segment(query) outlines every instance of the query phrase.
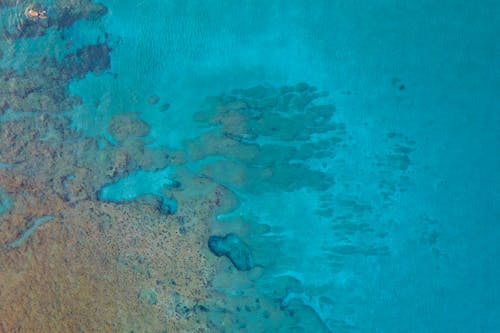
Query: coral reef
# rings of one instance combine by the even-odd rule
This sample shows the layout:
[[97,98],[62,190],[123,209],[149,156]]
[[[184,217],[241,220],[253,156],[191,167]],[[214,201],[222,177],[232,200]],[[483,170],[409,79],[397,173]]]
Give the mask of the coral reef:
[[[182,207],[175,216],[162,214],[151,201],[137,200],[126,203],[101,202],[95,192],[116,177],[131,172],[128,163],[116,164],[116,159],[124,148],[111,145],[99,148],[95,140],[81,137],[61,124],[68,124],[64,117],[45,114],[41,117],[26,117],[0,124],[1,141],[0,150],[3,162],[8,162],[10,166],[0,169],[0,186],[5,197],[10,197],[10,209],[3,211],[0,238],[0,262],[2,262],[0,314],[0,332],[29,332],[36,331],[65,332],[78,330],[120,332],[130,330],[145,331],[162,328],[172,332],[208,326],[210,321],[199,319],[197,325],[194,319],[205,314],[194,309],[205,302],[208,293],[209,279],[213,273],[205,257],[207,225],[204,221],[218,208],[216,201],[223,189],[216,184],[205,186],[205,192],[199,195],[194,192],[178,194],[177,199],[182,201]],[[54,218],[49,222],[28,224],[33,216],[50,216]],[[156,295],[156,302],[150,294],[147,298],[141,290],[149,290]],[[178,313],[180,308],[187,309],[181,317]],[[113,169],[112,173],[100,172]]]
[[122,142],[129,138],[138,137],[142,137],[148,134],[150,129],[148,125],[143,121],[139,119],[137,114],[129,112],[127,113],[122,113],[114,115],[111,120],[108,126],[108,132],[112,135],[115,140]]
[[0,90],[0,115],[8,109],[13,111],[54,113],[69,110],[71,106],[80,103],[79,99],[68,94],[67,87],[70,80],[83,78],[89,71],[98,74],[109,68],[109,54],[111,50],[107,43],[98,44],[85,46],[66,56],[59,62],[54,58],[40,58],[36,67],[28,68],[21,72],[17,72],[13,69],[7,68],[0,69],[0,77],[1,81]]
[[[263,236],[268,226],[235,221],[228,227],[216,230],[212,223],[216,215],[231,212],[239,205],[237,192],[257,194],[270,191],[322,190],[334,185],[334,180],[312,161],[331,157],[342,142],[344,127],[331,120],[336,108],[320,102],[324,94],[304,83],[284,87],[258,86],[207,99],[194,118],[206,126],[205,134],[186,142],[186,152],[150,146],[147,137],[151,127],[134,112],[124,112],[113,116],[107,128],[111,137],[85,137],[71,126],[70,112],[75,105],[82,104],[80,97],[69,95],[69,83],[84,78],[88,73],[101,74],[111,68],[110,45],[105,35],[104,41],[82,46],[58,58],[35,54],[23,69],[0,67],[0,332],[226,332],[225,327],[261,331],[266,327],[279,331],[281,324],[291,328],[304,318],[294,312],[294,303],[281,310],[279,301],[287,290],[275,290],[259,298],[251,296],[257,287],[252,282],[263,273],[263,268],[254,264],[264,262],[264,255],[253,250],[249,235]],[[17,21],[4,23],[4,35],[13,43],[47,34],[49,28],[63,29],[81,19],[96,19],[106,13],[106,8],[89,0],[55,0],[46,5],[47,18],[25,17],[23,6],[16,1],[0,1],[1,10],[18,11]],[[171,179],[151,193],[138,193],[130,198],[117,200],[105,191],[136,171],[158,171],[173,168]],[[408,166],[406,146],[398,146],[385,160],[398,162],[402,171]],[[236,281],[249,286],[247,294],[229,295],[220,292]],[[171,106],[167,103],[158,104],[159,98],[152,94],[148,104],[164,112]],[[350,248],[336,247],[330,251],[349,252]],[[255,320],[257,314],[267,326]],[[229,260],[220,260],[215,256],[226,256]]]
[[75,52],[64,57],[62,64],[64,69],[63,73],[64,73],[71,78],[80,79],[89,72],[91,72],[97,75],[102,73],[110,67],[110,60],[109,53],[111,50],[110,46],[106,42],[83,46]]
[[79,19],[95,20],[101,17],[107,13],[107,9],[104,5],[88,0],[54,0],[48,9],[54,14],[51,17],[50,24],[61,28],[69,26]]
[[[40,331],[63,332],[83,330],[88,331],[191,331],[210,332],[220,330],[222,326],[255,328],[248,320],[260,313],[266,322],[297,323],[301,317],[294,313],[292,306],[283,311],[274,300],[284,296],[285,291],[277,290],[268,298],[232,297],[218,295],[211,287],[214,282],[219,286],[224,285],[215,274],[215,270],[227,273],[227,281],[237,277],[208,253],[207,244],[210,227],[209,222],[215,215],[233,210],[238,204],[233,188],[258,192],[258,187],[248,175],[255,172],[258,181],[283,190],[292,190],[306,186],[322,188],[324,174],[304,166],[289,165],[287,160],[293,157],[303,161],[319,152],[317,148],[299,140],[306,134],[297,134],[293,147],[286,146],[289,135],[276,137],[272,145],[258,142],[278,120],[270,121],[256,132],[251,110],[237,105],[243,103],[217,98],[215,104],[219,111],[240,113],[253,129],[242,131],[240,122],[211,131],[188,143],[190,149],[186,155],[158,147],[148,147],[145,137],[150,127],[131,113],[115,115],[107,128],[119,143],[113,144],[101,138],[87,138],[69,127],[69,118],[56,110],[31,110],[27,116],[8,118],[0,123],[0,162],[7,167],[0,168],[0,187],[10,203],[2,216],[0,262],[4,263],[0,280],[0,332],[23,332]],[[175,166],[172,180],[155,195],[145,195],[123,202],[105,201],[99,195],[102,189],[137,170],[159,170],[168,166]],[[254,267],[251,251],[242,238],[230,234],[223,238],[212,238],[210,250],[227,256],[237,270],[260,275],[260,270]],[[61,97],[53,103],[58,105],[71,98],[67,92],[68,78],[77,79],[93,68],[69,62],[76,70],[55,62],[53,73],[79,73],[59,82]],[[226,157],[221,166],[217,162],[210,173],[209,164],[200,166],[201,174],[196,170],[196,164],[213,155]],[[159,198],[168,198],[177,201],[176,214],[164,214]],[[300,179],[290,182],[281,176],[303,172],[312,180],[318,178],[316,183]],[[27,95],[8,93],[0,96],[27,104]],[[13,108],[8,102],[3,115],[19,113],[25,108]],[[32,219],[41,216],[52,216],[50,222],[29,224]],[[330,152],[339,140],[328,140],[334,145],[318,144],[326,152]],[[275,107],[266,106],[257,112],[279,113]],[[45,86],[38,91],[48,97],[53,92]],[[213,98],[208,104],[208,110],[215,115]],[[332,107],[324,107],[325,113],[331,115]],[[23,78],[28,74],[20,71],[17,76]],[[269,159],[266,155],[271,153],[275,158]]]
[[[43,6],[38,3],[31,3],[15,1],[4,1],[0,2],[0,9],[3,7],[13,7],[17,13],[16,19],[3,26],[4,34],[8,39],[16,40],[22,38],[34,38],[45,34],[47,29],[54,27],[61,29],[69,26],[80,19],[94,20],[99,18],[107,13],[107,9],[104,5],[95,3],[90,0],[53,0],[47,6]],[[26,14],[28,8],[47,12],[46,16],[30,15]]]
[[[332,117],[335,110],[334,106],[329,104],[320,104],[315,101],[326,95],[317,92],[315,87],[301,83],[294,86],[286,86],[279,88],[264,86],[257,86],[249,89],[235,90],[230,94],[207,99],[199,112],[195,116],[195,120],[206,124],[212,128],[201,137],[186,143],[189,159],[200,162],[199,172],[231,188],[256,193],[277,190],[292,191],[302,188],[313,188],[319,190],[324,190],[332,186],[334,181],[328,174],[312,167],[308,164],[310,159],[320,159],[333,156],[344,132],[343,126],[333,122]],[[219,159],[208,161],[210,156],[220,156]]]
[[[70,127],[68,112],[80,99],[69,94],[68,85],[92,72],[98,75],[109,68],[111,50],[107,42],[83,46],[59,59],[32,54],[30,65],[22,69],[0,68],[0,332],[124,332],[191,331],[206,332],[216,325],[206,317],[205,311],[213,269],[207,262],[206,250],[207,220],[225,203],[221,196],[226,190],[212,181],[189,174],[189,180],[203,185],[204,191],[199,193],[177,187],[169,187],[164,190],[174,192],[180,206],[175,216],[162,213],[156,201],[144,197],[121,203],[101,201],[98,196],[99,190],[136,170],[155,170],[184,162],[183,154],[160,147],[147,147],[143,137],[149,129],[148,125],[133,120],[134,114],[118,115],[109,126],[113,135],[124,141],[114,145],[103,138],[88,138]],[[49,18],[44,22],[6,27],[12,40],[42,35],[49,26],[63,28],[80,18],[94,18],[106,12],[102,6],[86,1],[53,1],[47,8]],[[0,7],[14,8],[19,4],[3,1]]]
[[243,271],[251,270],[254,266],[251,251],[248,245],[241,240],[237,235],[231,233],[224,236],[225,237],[217,236],[210,236],[208,240],[208,246],[211,251],[217,256],[226,256],[238,270]]

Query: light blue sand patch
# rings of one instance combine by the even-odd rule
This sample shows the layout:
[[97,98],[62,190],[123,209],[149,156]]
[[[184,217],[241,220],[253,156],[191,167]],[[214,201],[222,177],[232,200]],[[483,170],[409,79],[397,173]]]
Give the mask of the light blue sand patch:
[[164,195],[161,190],[166,186],[174,186],[175,182],[168,177],[174,171],[170,168],[166,168],[158,171],[145,171],[141,170],[134,172],[127,176],[120,179],[116,182],[105,186],[99,190],[98,195],[99,200],[115,202],[124,202],[131,201],[142,195],[154,195],[159,197],[162,201],[161,210],[171,212],[171,213],[176,211],[176,202],[172,199]]
[[[11,207],[11,202],[8,196],[0,189],[0,215],[4,213],[6,211]],[[2,165],[0,162],[0,167],[1,169]]]
[[15,121],[19,120],[23,118],[32,117],[34,117],[35,114],[31,112],[12,111],[11,109],[7,109],[4,113],[0,115],[0,122]]
[[16,248],[22,245],[23,242],[41,225],[53,219],[53,217],[51,216],[43,216],[33,219],[31,222],[31,226],[22,233],[17,239],[10,243],[8,245],[9,248]]

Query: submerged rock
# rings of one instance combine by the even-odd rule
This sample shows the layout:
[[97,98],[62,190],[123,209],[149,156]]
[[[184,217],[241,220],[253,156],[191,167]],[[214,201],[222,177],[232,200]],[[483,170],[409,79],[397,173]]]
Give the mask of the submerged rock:
[[109,123],[107,130],[113,137],[116,141],[122,142],[129,138],[134,137],[144,137],[149,133],[150,129],[149,125],[147,123],[140,119],[138,113],[129,112],[125,112],[116,114],[112,117]]
[[159,96],[155,95],[152,95],[148,97],[148,102],[150,105],[154,105],[155,104],[160,100]]
[[53,14],[50,18],[50,25],[62,28],[71,26],[75,22],[82,19],[91,20],[95,20],[106,14],[108,10],[103,4],[97,3],[90,0],[74,0],[70,1],[66,0],[55,0],[51,6],[51,11]]
[[213,253],[217,256],[226,256],[233,264],[238,270],[242,271],[246,271],[251,270],[254,266],[251,251],[248,245],[244,242],[237,236],[234,234],[230,233],[223,237],[219,236],[210,236],[208,242],[208,246],[212,253]]
[[64,76],[65,77],[80,79],[84,77],[87,73],[91,72],[97,75],[101,74],[110,67],[110,58],[109,54],[111,50],[110,46],[106,42],[89,45],[86,45],[78,49],[73,53],[67,55],[63,58],[62,65]]

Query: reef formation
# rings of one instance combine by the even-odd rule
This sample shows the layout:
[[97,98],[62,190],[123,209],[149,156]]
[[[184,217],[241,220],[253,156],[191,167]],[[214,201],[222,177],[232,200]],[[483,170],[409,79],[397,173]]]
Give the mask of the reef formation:
[[[134,170],[160,168],[178,163],[178,155],[163,148],[147,147],[142,135],[148,128],[135,125],[134,113],[115,117],[110,125],[110,131],[117,143],[100,138],[90,138],[71,128],[71,108],[82,103],[79,97],[70,95],[68,87],[71,81],[82,79],[89,73],[99,75],[109,69],[111,48],[105,35],[103,41],[81,46],[59,58],[30,54],[30,62],[19,68],[8,67],[12,60],[8,52],[2,52],[0,76],[0,332],[87,332],[210,331],[211,324],[201,306],[207,298],[213,267],[207,263],[206,246],[207,225],[203,221],[216,210],[215,198],[223,189],[215,184],[205,186],[205,196],[199,197],[193,192],[184,194],[185,205],[173,216],[160,212],[153,199],[143,198],[126,204],[100,201],[98,197],[99,189]],[[4,36],[12,42],[27,38],[38,38],[52,29],[62,29],[81,19],[97,19],[107,11],[104,6],[87,1],[53,1],[47,8],[48,19],[33,22],[21,15],[24,9],[18,2],[1,1],[0,8],[2,16],[19,11],[19,17],[3,27]],[[131,138],[130,130],[138,135]]]
[[209,237],[208,241],[208,245],[211,251],[217,256],[226,256],[238,270],[242,271],[246,271],[252,269],[254,265],[252,257],[251,250],[248,245],[243,242],[239,237],[232,233],[224,236],[213,236]]
[[[70,49],[60,57],[31,53],[29,62],[17,67],[9,67],[13,55],[2,49],[0,80],[0,332],[182,332],[222,332],[224,326],[242,325],[243,319],[235,316],[241,307],[246,307],[272,321],[280,316],[293,318],[288,314],[273,314],[278,307],[273,300],[240,298],[237,304],[225,304],[211,285],[219,262],[210,254],[207,244],[210,228],[209,223],[217,213],[231,210],[238,202],[226,185],[206,169],[203,174],[190,168],[199,158],[194,152],[194,147],[204,150],[217,145],[220,139],[215,135],[208,141],[198,138],[206,147],[191,141],[189,153],[149,146],[146,137],[150,127],[135,113],[125,111],[112,117],[108,127],[109,137],[86,137],[71,126],[71,110],[82,102],[80,97],[69,94],[69,84],[91,73],[98,76],[109,70],[111,48],[107,35],[100,41]],[[15,11],[14,19],[3,27],[3,34],[12,44],[27,38],[39,38],[55,29],[62,29],[81,19],[96,20],[107,11],[103,6],[87,1],[53,1],[46,9],[48,18],[31,19],[23,16],[24,8],[17,2],[2,1],[0,7],[3,16]],[[175,167],[174,179],[157,195],[143,195],[125,202],[106,201],[100,195],[103,188],[138,170],[160,170],[167,167]],[[158,197],[175,200],[177,207],[174,213],[165,209]],[[233,133],[222,137],[225,142],[245,146]],[[248,259],[238,266],[242,269],[251,268]],[[238,264],[237,256],[230,254],[231,259]]]
[[[106,14],[107,9],[104,5],[87,0],[55,0],[51,1],[49,6],[45,7],[38,3],[21,2],[13,0],[0,1],[0,8],[5,7],[7,12],[10,16],[13,21],[8,25],[4,25],[3,30],[3,35],[9,39],[32,38],[44,35],[48,29],[53,28],[62,29],[70,26],[78,20],[94,20],[99,18]],[[32,9],[35,13],[44,12],[44,15],[29,15],[27,10]]]
[[[90,138],[71,126],[71,111],[82,104],[82,97],[70,95],[69,85],[91,73],[97,76],[108,73],[112,60],[112,38],[105,33],[98,41],[65,49],[59,57],[33,54],[24,66],[11,66],[13,55],[0,49],[0,332],[232,332],[236,330],[255,332],[316,329],[317,333],[326,330],[312,310],[293,302],[288,288],[298,283],[289,279],[265,295],[256,291],[257,280],[272,260],[267,252],[273,241],[262,237],[270,228],[243,217],[233,219],[224,227],[214,222],[218,214],[231,212],[237,207],[242,194],[258,195],[273,191],[291,192],[302,190],[326,191],[336,184],[325,161],[332,158],[345,143],[345,126],[334,119],[335,107],[322,99],[328,95],[305,83],[278,87],[265,84],[206,98],[193,118],[204,129],[202,134],[184,142],[183,150],[151,145],[147,138],[152,127],[133,109],[112,115],[105,134]],[[32,7],[46,10],[47,18],[25,17],[25,9],[17,1],[0,1],[0,13],[14,18],[2,26],[2,35],[11,43],[40,38],[56,30],[60,31],[58,43],[65,44],[63,30],[79,20],[97,20],[108,12],[106,8],[89,0],[55,0],[45,7]],[[172,170],[169,181],[150,193],[115,200],[106,192],[123,179],[139,171],[160,172],[168,168]],[[408,169],[413,142],[393,132],[388,138],[395,146],[380,162],[397,164],[400,171]],[[337,246],[327,249],[334,259],[351,253],[386,254],[389,249],[369,244],[364,247]],[[344,235],[346,229],[353,234],[373,231],[368,226],[354,226],[340,216],[332,227]],[[397,182],[390,178],[379,186],[388,200],[396,192]],[[321,198],[324,206],[318,213],[331,217],[331,203],[338,199],[326,195]],[[371,209],[345,199],[341,204],[362,212]],[[142,97],[152,107],[159,102],[159,97],[153,94]],[[166,112],[171,104],[163,103],[159,110]],[[232,292],[235,286],[244,285],[238,294]]]
[[[307,164],[309,159],[321,159],[332,156],[338,144],[342,142],[345,130],[343,125],[335,123],[332,119],[335,109],[333,105],[316,102],[327,93],[318,93],[316,88],[305,83],[300,83],[293,86],[285,86],[278,88],[271,86],[258,86],[247,89],[235,90],[229,94],[207,99],[202,109],[195,116],[195,120],[203,123],[210,128],[203,136],[186,144],[189,158],[200,161],[198,171],[222,184],[236,190],[244,190],[251,193],[259,193],[275,190],[293,191],[302,188],[324,190],[332,186],[334,182],[330,175]],[[215,160],[209,160],[214,156],[220,156]]]

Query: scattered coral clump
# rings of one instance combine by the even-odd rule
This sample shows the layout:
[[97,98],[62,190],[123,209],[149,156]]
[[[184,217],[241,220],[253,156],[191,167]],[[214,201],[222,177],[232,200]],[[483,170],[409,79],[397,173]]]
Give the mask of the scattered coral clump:
[[333,156],[337,145],[341,140],[344,130],[342,125],[334,123],[332,119],[335,109],[333,105],[315,102],[325,94],[317,93],[316,88],[303,83],[294,86],[278,88],[263,86],[240,90],[235,90],[230,94],[208,99],[199,112],[195,116],[195,120],[205,123],[213,128],[200,137],[187,143],[189,158],[200,163],[199,172],[232,188],[257,193],[261,191],[278,190],[292,191],[306,187],[321,190],[329,188],[333,183],[333,179],[329,175],[310,164],[310,160],[328,158]]
[[122,142],[128,139],[136,137],[142,137],[148,134],[150,129],[148,124],[143,121],[139,119],[137,113],[122,113],[114,115],[111,120],[108,126],[108,131],[113,137],[116,141]]
[[209,237],[208,242],[209,249],[217,256],[226,256],[238,270],[243,271],[251,270],[254,266],[251,250],[248,245],[236,235],[231,233],[222,237],[220,236],[213,236]]

